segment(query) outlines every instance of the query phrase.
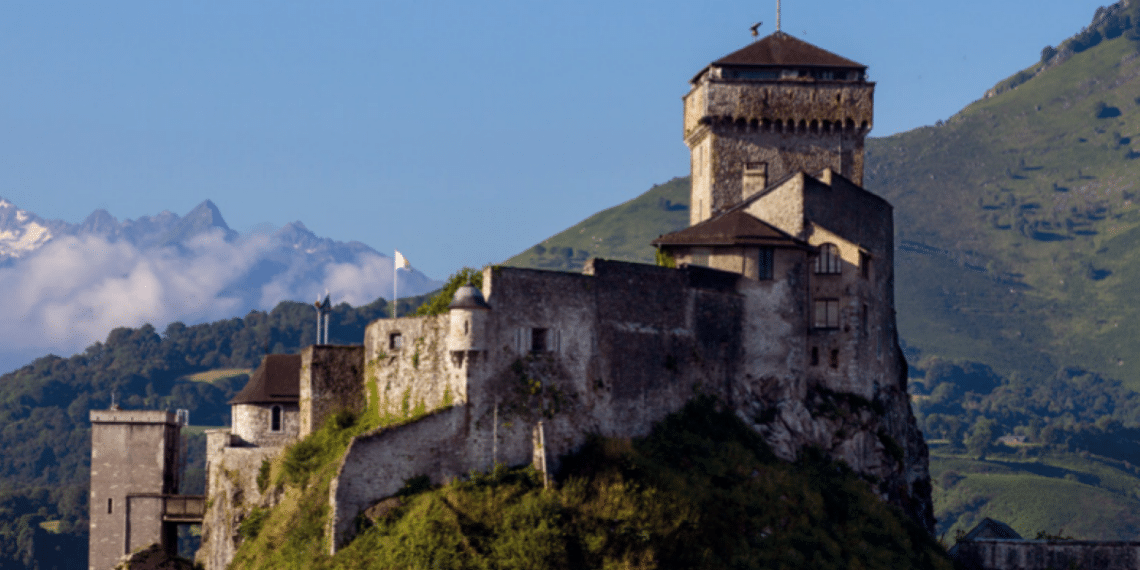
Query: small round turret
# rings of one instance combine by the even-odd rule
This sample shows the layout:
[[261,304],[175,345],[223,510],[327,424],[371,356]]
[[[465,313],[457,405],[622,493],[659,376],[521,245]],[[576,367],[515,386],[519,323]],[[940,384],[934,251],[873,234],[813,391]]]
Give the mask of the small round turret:
[[490,309],[490,307],[486,302],[480,290],[472,285],[470,282],[457,289],[453,297],[453,301],[449,305],[449,309]]
[[449,306],[450,314],[450,328],[448,338],[448,350],[453,351],[477,351],[484,350],[484,330],[488,314],[491,308],[486,302],[480,290],[469,283],[458,288]]

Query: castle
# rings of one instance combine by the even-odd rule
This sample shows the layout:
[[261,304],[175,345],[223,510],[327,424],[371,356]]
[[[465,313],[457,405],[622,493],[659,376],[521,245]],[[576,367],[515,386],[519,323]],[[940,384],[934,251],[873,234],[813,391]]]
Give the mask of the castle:
[[253,505],[272,503],[255,484],[259,466],[341,409],[411,420],[355,437],[341,461],[329,495],[328,545],[332,553],[352,539],[355,517],[421,474],[438,483],[498,464],[534,463],[540,470],[557,470],[559,457],[580,447],[590,434],[636,438],[698,394],[712,394],[763,436],[781,458],[794,459],[806,446],[816,446],[875,482],[875,490],[932,532],[933,520],[926,448],[908,403],[905,360],[898,346],[893,303],[893,226],[891,205],[862,188],[863,140],[872,125],[873,84],[866,80],[866,67],[778,31],[705,67],[693,78],[684,102],[684,139],[692,153],[691,227],[655,239],[664,267],[591,259],[581,274],[498,267],[484,269],[482,288],[460,287],[445,315],[379,320],[368,325],[362,346],[310,345],[299,355],[269,355],[233,403],[233,428],[208,433],[208,495],[199,560],[209,568],[225,568],[239,543],[236,525]]

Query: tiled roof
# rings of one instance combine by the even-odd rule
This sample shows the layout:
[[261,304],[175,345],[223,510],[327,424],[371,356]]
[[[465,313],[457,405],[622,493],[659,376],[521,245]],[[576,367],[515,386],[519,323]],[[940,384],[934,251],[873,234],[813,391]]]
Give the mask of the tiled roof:
[[734,210],[727,213],[710,219],[685,229],[661,236],[652,242],[653,245],[747,245],[797,247],[807,247],[806,243],[768,224],[741,210]]
[[731,65],[754,66],[794,66],[855,68],[865,70],[866,66],[805,42],[783,32],[776,32],[714,62],[713,65],[722,66]]
[[299,388],[301,361],[301,355],[269,355],[264,357],[262,363],[254,372],[246,386],[228,403],[232,404],[281,403],[297,403],[299,399]]

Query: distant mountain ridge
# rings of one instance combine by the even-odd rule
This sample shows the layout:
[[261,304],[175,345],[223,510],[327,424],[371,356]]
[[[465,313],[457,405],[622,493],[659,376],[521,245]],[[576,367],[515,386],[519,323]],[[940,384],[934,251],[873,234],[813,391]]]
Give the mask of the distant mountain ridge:
[[[47,352],[69,354],[106,335],[114,327],[182,321],[192,324],[271,308],[283,300],[310,302],[328,293],[334,303],[346,302],[358,306],[391,296],[394,259],[360,242],[341,242],[314,234],[297,220],[272,232],[241,234],[228,227],[218,206],[207,199],[182,217],[169,211],[119,222],[109,211],[98,209],[78,224],[44,218],[0,197],[0,293],[9,301],[0,307],[0,370],[9,370]],[[403,296],[422,295],[443,285],[414,269],[397,272],[399,293]]]

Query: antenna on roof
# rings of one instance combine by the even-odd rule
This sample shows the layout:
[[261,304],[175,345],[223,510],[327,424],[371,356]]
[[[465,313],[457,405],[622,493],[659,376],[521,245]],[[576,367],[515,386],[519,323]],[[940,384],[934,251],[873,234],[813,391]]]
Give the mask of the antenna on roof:
[[781,0],[776,0],[776,32],[781,32]]
[[112,392],[111,399],[110,410],[114,411],[118,411],[120,409],[116,402],[116,392],[114,389]]

